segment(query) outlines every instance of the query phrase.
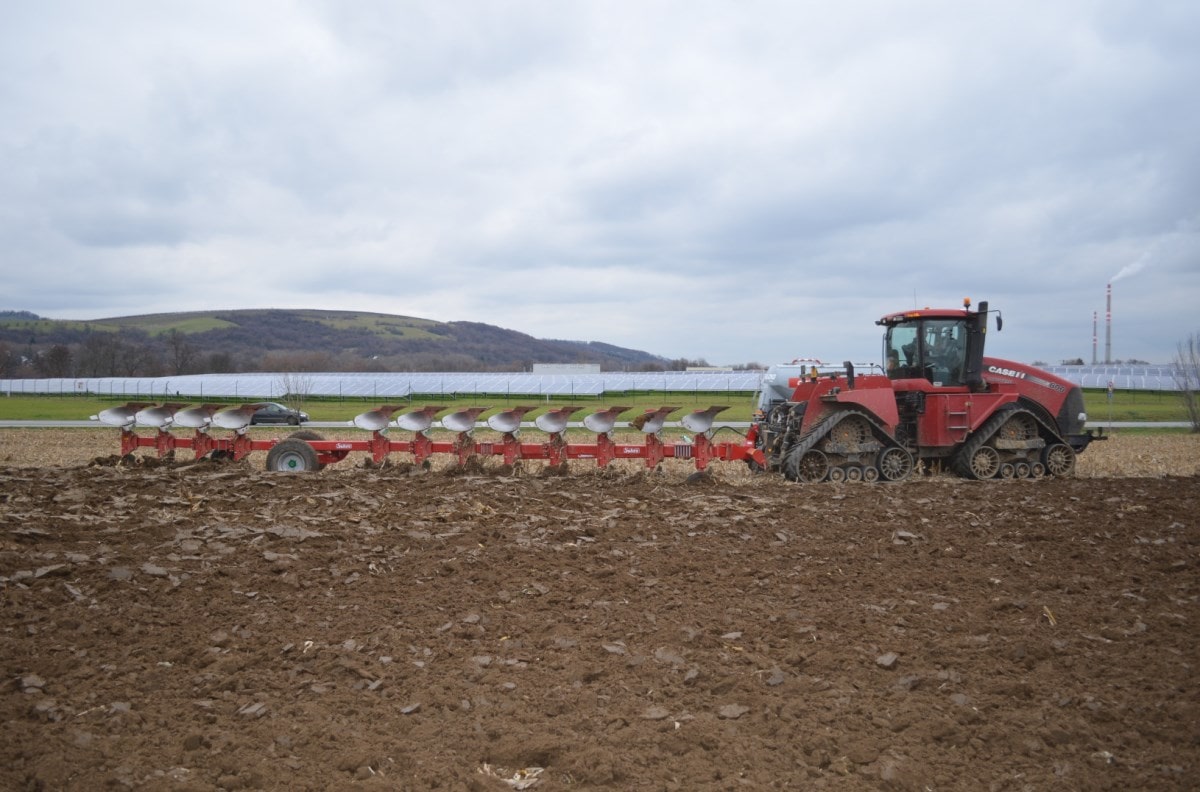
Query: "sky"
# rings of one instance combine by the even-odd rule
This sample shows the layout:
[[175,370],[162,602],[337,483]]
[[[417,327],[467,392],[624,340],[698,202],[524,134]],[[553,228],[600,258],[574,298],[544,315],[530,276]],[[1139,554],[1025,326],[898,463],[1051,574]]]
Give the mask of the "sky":
[[597,341],[718,364],[880,359],[880,315],[916,307],[958,307],[966,296],[1003,313],[1004,330],[988,336],[990,355],[1028,362],[1092,357],[1093,315],[1099,313],[1099,359],[1105,355],[1105,287],[1113,286],[1112,358],[1169,362],[1200,325],[1200,6],[1195,0],[818,1],[601,0],[311,1],[44,0],[0,6],[0,307],[64,320],[236,308],[325,308],[494,324],[543,338]]

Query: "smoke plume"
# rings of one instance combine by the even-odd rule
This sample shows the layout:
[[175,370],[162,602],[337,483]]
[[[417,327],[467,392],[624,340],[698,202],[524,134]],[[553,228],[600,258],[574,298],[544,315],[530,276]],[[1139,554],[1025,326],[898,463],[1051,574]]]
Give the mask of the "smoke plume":
[[1126,277],[1134,275],[1147,267],[1151,258],[1150,252],[1145,252],[1138,259],[1131,263],[1126,265],[1115,275],[1108,281],[1111,283]]

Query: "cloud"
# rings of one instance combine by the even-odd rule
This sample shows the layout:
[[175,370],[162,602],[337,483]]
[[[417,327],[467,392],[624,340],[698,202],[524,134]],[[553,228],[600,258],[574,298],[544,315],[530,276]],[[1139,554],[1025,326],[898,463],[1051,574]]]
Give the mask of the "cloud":
[[718,362],[878,356],[877,315],[914,304],[958,305],[963,295],[1003,304],[1009,321],[993,342],[1006,357],[1048,360],[1089,355],[1090,319],[1113,272],[1121,282],[1115,354],[1165,361],[1195,324],[1189,305],[1200,293],[1198,110],[1187,99],[1200,75],[1200,8],[1169,1],[1148,10],[1117,2],[1009,3],[984,9],[934,1],[906,5],[667,2],[344,3],[278,1],[178,6],[147,2],[105,6],[65,1],[6,9],[0,31],[0,99],[7,113],[0,135],[0,216],[9,306],[67,319],[220,307],[290,306],[389,311],[439,319],[490,322],[540,336],[597,340]]

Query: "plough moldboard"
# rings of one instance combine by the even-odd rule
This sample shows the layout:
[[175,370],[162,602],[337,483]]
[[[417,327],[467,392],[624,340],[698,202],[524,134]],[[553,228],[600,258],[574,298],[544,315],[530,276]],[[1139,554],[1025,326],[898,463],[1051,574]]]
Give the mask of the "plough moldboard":
[[[561,466],[571,460],[594,460],[601,468],[616,460],[642,459],[648,468],[655,468],[665,459],[690,459],[701,472],[713,461],[751,461],[762,466],[764,455],[749,442],[719,443],[712,441],[714,418],[728,407],[716,406],[683,414],[680,424],[694,436],[675,442],[664,441],[661,434],[668,416],[680,408],[668,406],[646,410],[628,423],[644,435],[642,443],[618,443],[612,438],[618,417],[632,408],[617,405],[588,414],[581,424],[596,436],[593,442],[570,442],[565,437],[571,417],[582,408],[575,406],[558,407],[537,415],[532,424],[547,436],[540,442],[521,442],[522,418],[535,407],[512,407],[488,417],[482,424],[500,435],[500,440],[478,440],[474,435],[479,417],[488,407],[460,408],[446,414],[447,407],[432,405],[415,410],[389,404],[357,415],[350,424],[371,434],[363,440],[327,440],[307,429],[284,438],[254,439],[248,435],[251,418],[261,404],[246,404],[234,407],[217,404],[188,405],[179,403],[155,404],[132,402],[102,411],[91,418],[121,430],[121,456],[129,456],[144,448],[154,449],[159,458],[170,457],[179,449],[189,449],[195,458],[241,460],[254,451],[267,451],[267,470],[306,473],[343,460],[353,452],[370,454],[373,464],[382,465],[393,454],[407,454],[418,465],[438,454],[452,455],[459,466],[467,466],[472,459],[500,457],[507,466],[526,460],[543,460],[552,466]],[[450,440],[434,440],[435,422],[454,435]],[[406,439],[395,439],[388,434],[392,428],[407,431]],[[190,436],[175,434],[176,427],[195,430]],[[138,427],[154,428],[154,434],[138,434]],[[213,429],[229,430],[226,436],[214,436]]]

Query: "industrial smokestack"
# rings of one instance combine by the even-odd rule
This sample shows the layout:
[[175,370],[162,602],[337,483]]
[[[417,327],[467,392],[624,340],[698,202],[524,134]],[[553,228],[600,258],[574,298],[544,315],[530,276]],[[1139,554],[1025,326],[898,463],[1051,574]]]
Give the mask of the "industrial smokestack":
[[1093,366],[1097,365],[1098,337],[1098,311],[1093,311],[1093,327],[1092,350],[1092,358],[1091,363]]
[[1112,287],[1111,282],[1107,285],[1106,306],[1106,336],[1105,359],[1105,364],[1111,364],[1112,360],[1111,340],[1112,328]]

